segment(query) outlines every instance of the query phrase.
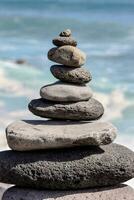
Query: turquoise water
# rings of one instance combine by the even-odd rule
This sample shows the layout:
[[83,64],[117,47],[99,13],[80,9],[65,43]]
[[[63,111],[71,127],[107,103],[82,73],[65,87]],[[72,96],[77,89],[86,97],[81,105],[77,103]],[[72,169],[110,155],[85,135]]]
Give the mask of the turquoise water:
[[[51,41],[58,33],[66,28],[72,29],[73,35],[78,40],[78,47],[87,53],[87,61],[85,66],[92,72],[93,80],[90,84],[95,92],[98,99],[103,102],[106,112],[106,118],[113,122],[118,128],[120,133],[120,137],[131,136],[131,142],[134,142],[134,82],[134,7],[134,0],[120,0],[72,0],[65,1],[59,0],[0,0],[0,108],[1,112],[0,119],[0,130],[3,132],[8,123],[14,120],[22,118],[34,118],[27,110],[27,105],[31,98],[39,97],[39,90],[42,85],[55,81],[49,70],[52,63],[47,58],[47,51],[53,46]],[[26,59],[29,64],[24,65],[18,65],[14,64],[14,60],[21,58]]]

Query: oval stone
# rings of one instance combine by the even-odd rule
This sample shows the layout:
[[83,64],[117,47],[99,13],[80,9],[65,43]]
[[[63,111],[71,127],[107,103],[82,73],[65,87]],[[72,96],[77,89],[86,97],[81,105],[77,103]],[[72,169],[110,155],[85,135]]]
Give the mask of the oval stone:
[[50,84],[45,86],[41,88],[40,92],[40,96],[45,99],[52,101],[61,102],[76,102],[80,101],[87,100],[92,97],[92,91],[89,87],[82,85],[75,85],[67,83],[59,82],[55,82],[57,83]]
[[87,82],[91,81],[92,77],[89,71],[88,71],[84,68],[83,67],[79,68],[75,68],[75,67],[70,68],[66,66],[62,65],[52,65],[50,69],[52,74],[53,74],[54,77],[64,82],[68,82],[73,83],[82,84],[89,83]]
[[91,122],[80,122],[62,121],[50,120],[46,121],[42,120],[27,120],[23,121],[17,121],[9,125],[6,130],[7,140],[9,147],[14,150],[20,151],[24,151],[42,149],[61,148],[77,146],[96,145],[96,146],[101,145],[105,145],[111,143],[116,138],[117,130],[111,123],[97,122],[89,123]]
[[70,37],[71,35],[72,34],[70,29],[67,29],[63,31],[59,34],[59,36],[64,37]]
[[65,191],[58,190],[54,191],[50,190],[37,190],[25,188],[13,187],[9,188],[4,194],[2,200],[133,200],[134,195],[134,191],[133,188],[130,187],[122,184],[122,185],[110,187],[96,188],[92,189],[74,190],[69,191],[65,190]]
[[72,46],[67,45],[65,46],[60,47],[56,48],[53,48],[49,50],[48,55],[48,59],[49,59],[54,62],[62,64],[67,66],[74,67],[78,67],[82,66],[85,62],[86,61],[86,57],[85,53],[81,51],[81,50],[77,48]]
[[77,42],[74,38],[70,37],[57,37],[55,38],[54,38],[52,42],[53,42],[53,44],[59,47],[61,46],[68,45],[73,46],[77,46]]
[[41,98],[42,99],[35,99],[30,102],[28,107],[31,112],[36,115],[45,118],[63,119],[72,120],[94,120],[98,119],[103,115],[104,111],[104,109],[101,103],[96,100],[92,98],[91,97],[88,101],[84,101],[73,103],[75,102],[64,103],[66,102],[58,103],[46,100]]
[[17,186],[41,189],[75,189],[106,186],[115,185],[129,180],[134,177],[134,152],[123,146],[115,144],[112,144],[99,147],[86,147],[67,149],[58,149],[33,152],[22,152],[8,151],[0,152],[0,181],[5,183],[14,184]]

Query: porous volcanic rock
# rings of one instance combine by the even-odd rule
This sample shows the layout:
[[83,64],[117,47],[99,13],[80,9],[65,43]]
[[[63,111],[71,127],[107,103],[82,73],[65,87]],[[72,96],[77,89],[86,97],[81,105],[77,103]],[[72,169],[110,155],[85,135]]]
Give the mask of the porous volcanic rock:
[[73,67],[71,68],[68,67],[63,65],[55,65],[51,66],[50,70],[54,77],[64,82],[67,82],[79,84],[84,84],[89,82],[90,80],[91,82],[92,77],[89,71],[87,71],[84,67],[78,68]]
[[125,147],[121,145],[115,144],[111,144],[98,147],[91,146],[70,148],[68,149],[59,149],[40,151],[30,152],[26,152],[6,151],[0,152],[0,181],[6,183],[14,184],[17,186],[34,188],[39,189],[76,189],[107,186],[113,185],[117,185],[130,179],[134,177],[134,152]]

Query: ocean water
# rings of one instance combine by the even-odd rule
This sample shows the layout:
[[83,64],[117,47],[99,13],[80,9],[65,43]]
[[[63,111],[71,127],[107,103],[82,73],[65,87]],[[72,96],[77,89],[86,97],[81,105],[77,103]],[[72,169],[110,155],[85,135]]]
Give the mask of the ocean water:
[[[36,118],[27,109],[28,102],[33,98],[39,98],[39,87],[57,80],[51,74],[49,69],[52,64],[47,58],[47,53],[49,49],[53,47],[51,40],[58,35],[60,31],[70,28],[78,42],[78,47],[84,51],[87,55],[87,61],[85,65],[93,76],[93,80],[89,84],[92,88],[94,92],[94,96],[103,103],[105,110],[104,119],[110,121],[116,125],[119,131],[116,142],[121,143],[134,150],[134,0],[69,0],[67,1],[59,0],[0,0],[0,133],[1,135],[0,144],[3,145],[5,132],[4,130],[9,123],[17,119],[32,119]],[[21,65],[15,64],[15,59],[23,59],[27,60],[27,64]]]

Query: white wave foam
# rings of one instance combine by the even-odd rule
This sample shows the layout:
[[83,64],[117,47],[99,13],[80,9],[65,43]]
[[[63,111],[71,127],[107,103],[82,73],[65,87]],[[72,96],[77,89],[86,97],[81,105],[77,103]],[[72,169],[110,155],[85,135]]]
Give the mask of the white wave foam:
[[3,71],[5,68],[9,68],[18,69],[20,67],[15,63],[14,63],[11,61],[4,61],[0,60],[0,65],[2,69],[3,67]]
[[[13,121],[23,119],[30,119],[31,115],[30,111],[28,111],[28,109],[26,110],[21,110],[13,111],[9,112],[5,110],[0,117],[0,127],[4,129],[7,125]],[[34,116],[31,117],[34,118]],[[35,117],[36,119],[36,116]]]
[[7,78],[3,70],[1,68],[0,71],[0,89],[2,92],[3,93],[7,93],[9,95],[11,94],[15,96],[25,96],[29,95],[28,96],[33,94],[33,90],[29,89],[19,82],[15,80],[10,80],[12,79]]
[[[29,98],[34,98],[35,96],[35,86],[36,88],[38,83],[40,86],[40,82],[42,77],[42,72],[41,70],[30,65],[25,64],[21,66],[11,61],[1,61],[0,59],[0,94],[5,96],[6,95],[10,96],[11,95],[15,97],[16,96],[25,96]],[[17,77],[17,73],[19,75],[20,79]]]
[[123,90],[115,89],[117,90],[112,91],[112,93],[108,94],[100,93],[96,93],[95,92],[94,97],[97,99],[101,102],[102,102],[103,105],[105,110],[104,114],[102,118],[102,120],[107,120],[107,121],[115,119],[120,118],[124,115],[122,114],[124,109],[125,109],[133,103],[131,102],[125,98],[125,96]]

